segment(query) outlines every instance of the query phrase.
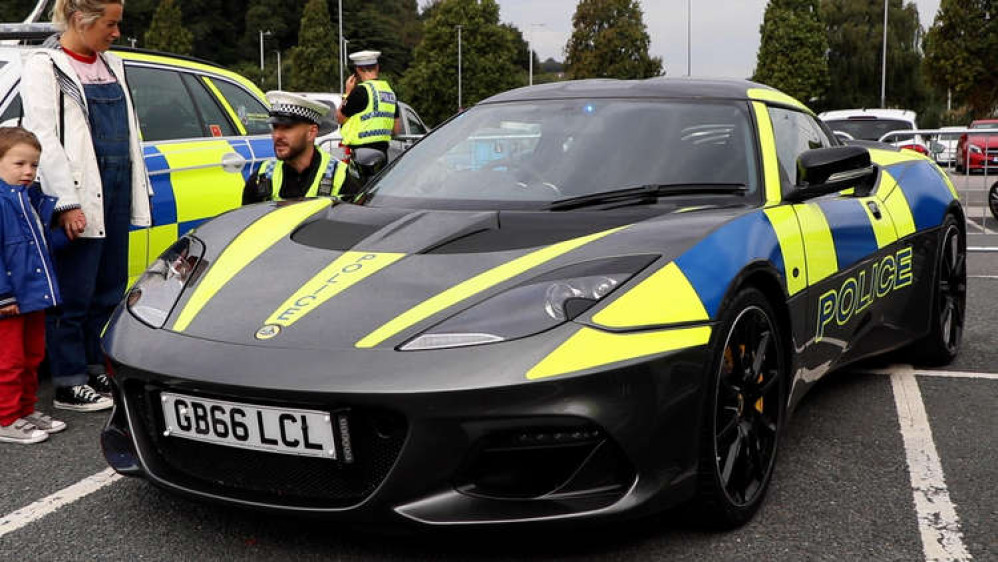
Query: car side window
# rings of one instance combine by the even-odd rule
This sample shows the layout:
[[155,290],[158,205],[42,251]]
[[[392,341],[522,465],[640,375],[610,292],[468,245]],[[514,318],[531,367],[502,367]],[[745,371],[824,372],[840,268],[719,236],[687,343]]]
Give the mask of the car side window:
[[213,83],[226,99],[245,128],[248,135],[270,135],[270,128],[267,122],[269,112],[266,106],[250,93],[238,86],[228,81],[217,79],[211,79]]
[[427,133],[425,127],[416,115],[412,111],[404,110],[405,118],[409,135],[423,135]]
[[182,78],[193,98],[202,120],[203,126],[202,136],[211,137],[236,136],[237,132],[231,122],[226,116],[218,102],[201,81],[196,76],[185,73]]
[[834,145],[823,130],[818,125],[811,116],[802,112],[775,107],[770,107],[768,111],[772,122],[781,174],[781,178],[784,184],[791,185],[796,182],[796,162],[801,153],[810,149],[830,147]]
[[194,102],[179,73],[171,70],[132,66],[127,69],[127,78],[138,118],[144,141],[158,141],[191,138],[199,138],[205,136]]

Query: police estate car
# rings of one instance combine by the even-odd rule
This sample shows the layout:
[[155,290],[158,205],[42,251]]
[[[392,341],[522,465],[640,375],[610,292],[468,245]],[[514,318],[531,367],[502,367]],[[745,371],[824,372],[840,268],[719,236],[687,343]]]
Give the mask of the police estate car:
[[[185,233],[207,219],[239,206],[244,182],[260,163],[274,155],[267,118],[268,109],[262,92],[251,82],[238,74],[204,61],[167,54],[115,48],[114,52],[124,60],[128,83],[139,120],[146,162],[154,193],[152,200],[153,223],[150,228],[133,228],[130,237],[129,277],[135,279],[153,259]],[[0,123],[16,124],[22,112],[19,88],[22,57],[29,51],[26,47],[0,46]]]

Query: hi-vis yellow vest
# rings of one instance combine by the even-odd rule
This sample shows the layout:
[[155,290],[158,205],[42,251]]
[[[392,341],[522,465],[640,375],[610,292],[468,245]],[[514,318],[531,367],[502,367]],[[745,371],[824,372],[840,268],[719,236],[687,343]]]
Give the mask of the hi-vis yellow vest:
[[[327,195],[338,196],[345,179],[347,166],[316,146],[321,158],[319,169],[321,173],[317,173],[304,197],[329,196]],[[281,201],[280,192],[283,182],[283,167],[277,159],[270,159],[262,164],[259,171],[260,182],[265,181],[271,183],[271,200],[276,201]]]
[[368,103],[365,110],[349,117],[342,127],[342,143],[347,146],[354,146],[391,141],[397,102],[395,94],[386,81],[380,80],[369,80],[361,83],[358,87],[366,87],[368,95]]

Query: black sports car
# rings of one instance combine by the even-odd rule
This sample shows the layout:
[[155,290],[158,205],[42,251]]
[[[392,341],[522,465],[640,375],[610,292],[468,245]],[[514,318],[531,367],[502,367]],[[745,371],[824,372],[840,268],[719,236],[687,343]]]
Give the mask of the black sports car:
[[218,217],[178,241],[136,283],[108,326],[104,340],[116,385],[116,407],[101,442],[112,467],[177,492],[226,503],[363,520],[395,520],[437,525],[508,523],[643,514],[686,503],[694,514],[715,525],[730,526],[749,520],[764,498],[789,412],[812,383],[834,369],[868,356],[908,347],[929,362],[946,363],[958,352],[966,292],[964,214],[953,187],[931,159],[886,145],[844,146],[799,101],[750,81],[653,80],[564,82],[511,91],[490,98],[438,128],[380,174],[353,204],[325,198],[250,206]]

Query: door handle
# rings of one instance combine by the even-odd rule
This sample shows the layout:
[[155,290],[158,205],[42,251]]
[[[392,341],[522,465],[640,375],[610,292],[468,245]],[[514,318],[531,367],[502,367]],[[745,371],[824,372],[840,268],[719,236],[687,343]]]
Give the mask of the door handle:
[[878,205],[873,201],[867,201],[867,206],[873,215],[877,219],[881,219],[882,215]]
[[247,158],[236,152],[230,152],[223,154],[221,161],[222,168],[227,172],[234,173],[240,173],[247,162]]

